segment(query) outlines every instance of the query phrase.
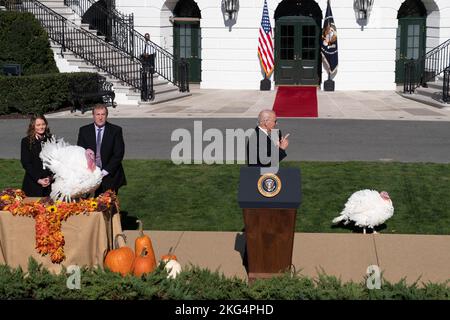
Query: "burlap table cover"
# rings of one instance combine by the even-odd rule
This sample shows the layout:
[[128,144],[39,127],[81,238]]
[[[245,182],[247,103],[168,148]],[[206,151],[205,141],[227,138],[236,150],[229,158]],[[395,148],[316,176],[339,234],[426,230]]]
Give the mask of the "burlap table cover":
[[[65,240],[64,248],[66,259],[60,264],[55,264],[51,262],[49,255],[42,257],[35,249],[36,242],[35,237],[35,221],[32,217],[13,216],[10,212],[0,211],[0,264],[6,264],[14,268],[21,266],[23,270],[27,270],[30,256],[47,268],[53,272],[60,273],[62,266],[67,267],[71,265],[86,266],[103,266],[103,262],[104,256],[108,249],[108,243],[110,239],[110,231],[109,214],[101,212],[94,212],[87,214],[70,216],[67,220],[62,222],[62,230]],[[112,221],[114,237],[117,233],[122,233],[119,214],[114,214]],[[121,246],[123,241],[119,241]]]

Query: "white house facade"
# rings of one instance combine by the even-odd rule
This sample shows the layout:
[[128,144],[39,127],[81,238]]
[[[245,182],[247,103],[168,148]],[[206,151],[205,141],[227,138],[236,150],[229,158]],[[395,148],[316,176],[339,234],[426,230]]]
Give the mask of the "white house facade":
[[[125,13],[133,13],[135,29],[142,33],[150,33],[151,40],[170,52],[188,59],[191,66],[191,81],[200,83],[200,88],[241,89],[259,89],[264,74],[257,53],[259,32],[264,0],[238,0],[237,10],[233,17],[228,15],[221,0],[116,0],[116,8]],[[450,38],[450,0],[374,0],[364,22],[357,18],[357,0],[331,0],[330,2],[337,31],[339,66],[334,78],[336,90],[395,90],[397,83],[402,82],[402,59],[417,58]],[[320,46],[322,26],[328,0],[267,0],[275,47],[275,70],[271,77],[272,89],[278,84],[297,85],[310,84],[322,86],[328,75],[321,62]],[[309,58],[312,62],[309,69],[315,73],[314,77],[302,74],[305,67],[301,58]],[[283,74],[290,68],[293,74]],[[305,56],[308,47],[311,54]]]

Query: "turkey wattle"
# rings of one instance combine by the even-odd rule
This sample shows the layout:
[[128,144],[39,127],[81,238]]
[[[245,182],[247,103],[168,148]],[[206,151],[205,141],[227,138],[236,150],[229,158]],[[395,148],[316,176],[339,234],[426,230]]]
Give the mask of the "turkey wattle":
[[340,214],[340,216],[333,219],[332,223],[338,223],[344,220],[344,224],[348,224],[350,221],[354,221],[355,225],[363,228],[364,233],[366,233],[366,227],[374,229],[374,227],[383,223],[393,215],[394,211],[393,205],[388,193],[386,191],[378,192],[379,191],[365,189],[356,192],[352,194],[346,203],[344,209]]
[[44,168],[47,168],[54,173],[54,181],[51,186],[51,192],[50,197],[55,200],[70,201],[85,194],[95,191],[102,181],[102,177],[101,170],[95,165],[95,156],[92,150],[68,144],[62,138],[57,140],[54,137],[43,144],[40,156],[43,162]]

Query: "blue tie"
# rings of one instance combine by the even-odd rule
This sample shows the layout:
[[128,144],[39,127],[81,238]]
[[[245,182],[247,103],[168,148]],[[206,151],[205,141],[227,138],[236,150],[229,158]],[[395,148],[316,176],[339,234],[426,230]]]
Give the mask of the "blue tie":
[[96,143],[96,155],[95,159],[96,165],[100,168],[102,168],[102,164],[100,152],[101,148],[101,133],[103,128],[98,128]]

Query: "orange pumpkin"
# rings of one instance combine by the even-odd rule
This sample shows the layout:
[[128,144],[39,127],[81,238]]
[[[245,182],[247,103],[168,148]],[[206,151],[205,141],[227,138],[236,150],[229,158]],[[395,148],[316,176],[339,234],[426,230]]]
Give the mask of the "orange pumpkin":
[[177,257],[173,254],[171,253],[173,248],[172,247],[168,250],[170,251],[166,254],[162,255],[161,260],[165,262],[170,261],[168,260],[173,260],[177,261]]
[[144,248],[147,252],[147,255],[151,257],[155,262],[156,265],[156,260],[152,244],[152,242],[149,236],[143,234],[143,225],[141,221],[137,219],[137,221],[139,225],[139,235],[137,239],[135,241],[135,251],[136,257],[140,256]]
[[156,267],[156,262],[154,256],[152,256],[148,255],[146,249],[144,248],[139,256],[135,258],[134,273],[135,276],[139,277],[143,275],[144,274],[153,272]]
[[126,246],[120,248],[118,242],[118,237],[122,237],[126,242],[126,238],[124,234],[117,234],[115,237],[115,249],[108,252],[104,261],[105,267],[114,272],[120,273],[124,276],[132,272],[134,265],[134,260],[135,256],[133,252],[130,248]]

